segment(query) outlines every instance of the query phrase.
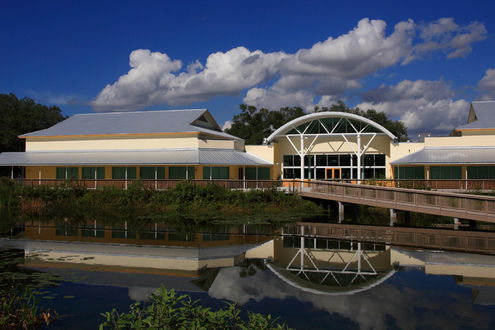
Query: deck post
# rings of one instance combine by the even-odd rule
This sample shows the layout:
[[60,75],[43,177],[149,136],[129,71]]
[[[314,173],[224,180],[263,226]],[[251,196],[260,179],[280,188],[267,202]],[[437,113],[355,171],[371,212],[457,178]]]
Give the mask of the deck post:
[[394,224],[395,224],[397,220],[396,219],[396,210],[394,209],[390,209],[390,226],[394,226]]
[[454,218],[454,230],[458,230],[459,228],[459,226],[461,223],[459,219],[460,218]]

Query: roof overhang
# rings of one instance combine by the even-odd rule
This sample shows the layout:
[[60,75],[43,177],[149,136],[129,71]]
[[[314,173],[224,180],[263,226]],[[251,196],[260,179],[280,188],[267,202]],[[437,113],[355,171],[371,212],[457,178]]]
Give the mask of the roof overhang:
[[403,157],[390,162],[391,165],[420,165],[443,164],[495,164],[495,147],[427,147]]
[[228,149],[163,149],[159,150],[120,150],[98,151],[89,151],[45,152],[5,152],[0,154],[0,166],[65,166],[130,165],[226,165],[268,166],[273,165],[273,163],[250,153]]

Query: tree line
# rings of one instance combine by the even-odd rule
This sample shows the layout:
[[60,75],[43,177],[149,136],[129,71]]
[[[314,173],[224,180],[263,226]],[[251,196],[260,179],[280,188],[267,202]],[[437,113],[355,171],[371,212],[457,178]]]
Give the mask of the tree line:
[[[233,116],[233,123],[230,128],[226,129],[225,132],[240,138],[244,139],[247,145],[259,145],[272,133],[286,123],[299,117],[306,115],[306,112],[300,107],[286,107],[279,110],[271,110],[264,108],[259,109],[250,105],[242,104],[239,106],[241,113]],[[343,101],[339,100],[338,102],[330,107],[314,107],[314,113],[334,111],[335,112],[342,112],[349,113],[361,116],[371,120],[379,124],[388,130],[397,137],[399,141],[407,141],[408,137],[407,128],[402,121],[390,119],[384,112],[379,112],[374,109],[369,109],[365,111],[359,108],[348,108]]]

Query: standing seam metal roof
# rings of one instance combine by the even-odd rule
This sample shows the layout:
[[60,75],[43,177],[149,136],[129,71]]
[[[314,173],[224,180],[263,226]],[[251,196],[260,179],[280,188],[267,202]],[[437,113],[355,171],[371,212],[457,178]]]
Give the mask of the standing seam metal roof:
[[461,126],[457,127],[456,130],[479,129],[495,129],[495,101],[476,101],[471,104],[472,109],[475,113],[477,119],[471,122]]
[[134,134],[182,133],[203,133],[231,139],[239,140],[241,139],[223,132],[214,121],[210,124],[217,128],[217,130],[191,124],[209,111],[205,109],[199,109],[197,110],[176,110],[154,111],[119,112],[78,114],[73,116],[47,129],[41,130],[21,135],[22,138],[29,137],[68,136]]
[[65,166],[126,165],[254,165],[273,165],[272,163],[253,154],[229,149],[164,149],[160,150],[149,150],[145,151],[135,150],[107,151],[54,152],[5,152],[0,155],[0,166],[52,166],[61,165]]
[[495,147],[427,147],[403,157],[390,162],[391,165],[416,165],[439,164],[495,164]]

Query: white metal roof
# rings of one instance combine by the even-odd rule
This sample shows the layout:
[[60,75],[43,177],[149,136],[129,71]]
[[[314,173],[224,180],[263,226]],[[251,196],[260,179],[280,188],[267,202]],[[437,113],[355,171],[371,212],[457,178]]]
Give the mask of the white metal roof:
[[223,132],[211,115],[208,110],[202,109],[196,110],[175,110],[153,111],[118,112],[77,114],[47,129],[33,132],[21,135],[22,138],[37,137],[60,136],[89,135],[141,134],[174,133],[192,133],[199,132],[213,135],[225,138],[239,140],[241,139]]
[[440,164],[495,164],[495,147],[426,147],[426,148],[390,162],[391,165],[417,165]]
[[272,163],[253,154],[229,149],[163,149],[159,150],[147,150],[93,151],[65,152],[5,152],[0,154],[0,166],[85,166],[108,165],[267,165],[273,165]]
[[474,111],[475,115],[475,120],[464,125],[457,127],[456,130],[479,129],[495,129],[495,101],[476,101],[471,103],[470,111]]

